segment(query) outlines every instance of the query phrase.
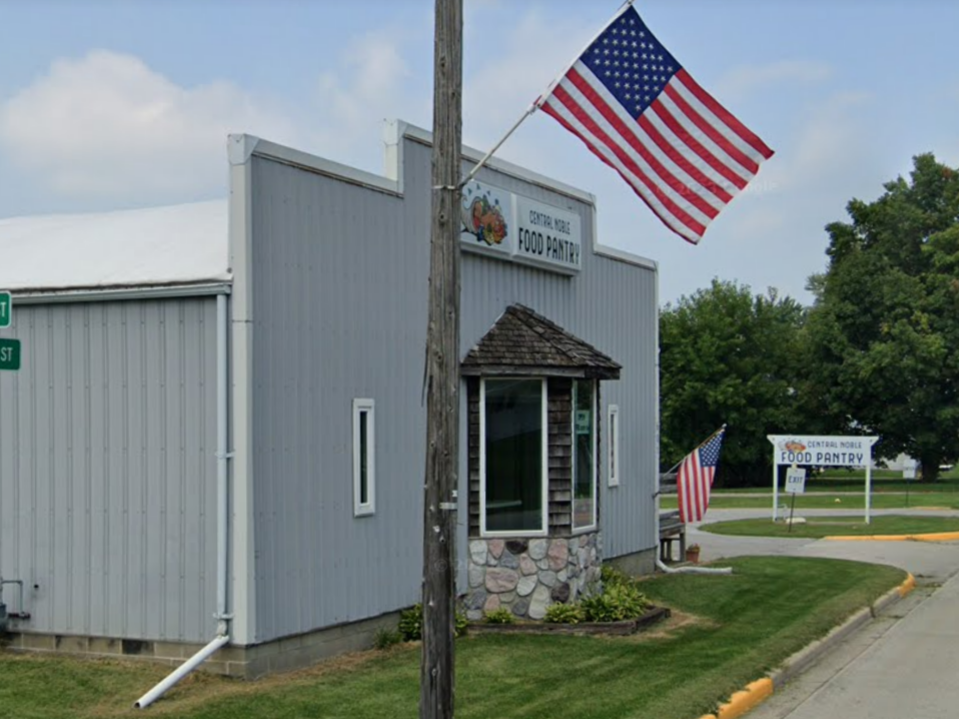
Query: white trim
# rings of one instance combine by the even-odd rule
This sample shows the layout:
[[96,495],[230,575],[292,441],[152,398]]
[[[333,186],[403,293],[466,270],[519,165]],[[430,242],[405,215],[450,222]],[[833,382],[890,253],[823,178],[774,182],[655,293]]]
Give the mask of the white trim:
[[[577,378],[572,381],[571,411],[571,511],[570,525],[572,535],[596,530],[598,523],[597,513],[598,497],[597,447],[598,427],[597,405],[598,385],[598,380]],[[592,491],[592,520],[590,524],[581,526],[576,526],[575,497],[575,483],[577,443],[575,426],[577,406],[577,387],[580,382],[592,382],[591,432],[592,458],[590,464]]]
[[[371,515],[375,513],[375,454],[375,403],[373,399],[363,398],[353,399],[352,421],[353,493],[354,516],[358,517]],[[361,471],[363,447],[360,440],[361,436],[360,427],[364,414],[366,418],[366,454],[367,484],[367,501],[363,503],[361,489],[362,475]]]
[[619,438],[620,434],[620,428],[619,409],[618,405],[610,404],[608,408],[607,437],[607,469],[608,487],[616,487],[620,486],[620,467],[621,463],[620,444]]
[[[548,493],[549,489],[548,456],[549,443],[548,422],[548,387],[546,378],[528,377],[482,377],[480,381],[479,408],[480,429],[479,433],[480,516],[480,538],[517,537],[548,537],[549,524],[548,515]],[[537,380],[541,381],[541,423],[542,450],[541,465],[542,483],[541,500],[542,530],[532,530],[488,531],[486,527],[486,422],[485,397],[487,381],[518,380]]]

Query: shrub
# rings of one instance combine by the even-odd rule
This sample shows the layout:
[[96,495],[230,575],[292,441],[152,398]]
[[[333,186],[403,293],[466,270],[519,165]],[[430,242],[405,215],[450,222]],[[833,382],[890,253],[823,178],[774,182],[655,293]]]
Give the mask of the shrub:
[[[422,639],[423,619],[423,613],[422,604],[417,604],[401,612],[398,626],[398,630],[404,641],[417,641]],[[465,614],[457,610],[455,614],[455,636],[460,637],[466,633],[468,626],[468,620]]]
[[633,583],[621,584],[613,582],[606,585],[602,593],[585,598],[582,602],[587,621],[600,622],[612,622],[633,619],[642,615],[649,608],[649,602]]
[[512,612],[506,608],[500,608],[488,612],[485,614],[484,621],[489,624],[498,624],[503,625],[515,623],[515,618]]
[[546,623],[578,624],[586,620],[586,616],[583,607],[579,604],[566,604],[554,603],[548,607],[544,619]]
[[614,585],[637,586],[639,580],[626,574],[610,565],[603,565],[601,568],[601,579],[604,586]]
[[383,650],[387,649],[402,642],[403,638],[402,634],[397,630],[393,630],[381,628],[374,634],[374,646],[376,649]]

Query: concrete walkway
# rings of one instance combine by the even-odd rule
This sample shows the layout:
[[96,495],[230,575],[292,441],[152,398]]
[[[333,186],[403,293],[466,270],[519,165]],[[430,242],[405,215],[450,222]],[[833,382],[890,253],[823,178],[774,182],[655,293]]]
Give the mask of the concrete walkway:
[[[810,670],[787,685],[749,715],[750,719],[955,719],[959,714],[959,542],[936,544],[917,542],[842,542],[825,540],[744,538],[714,535],[690,528],[688,541],[701,543],[706,561],[744,554],[771,554],[852,559],[894,565],[914,573],[920,589],[840,644]],[[713,521],[769,515],[752,510],[710,510],[708,520]],[[904,514],[905,510],[894,510],[887,513]],[[943,515],[959,516],[954,510]]]

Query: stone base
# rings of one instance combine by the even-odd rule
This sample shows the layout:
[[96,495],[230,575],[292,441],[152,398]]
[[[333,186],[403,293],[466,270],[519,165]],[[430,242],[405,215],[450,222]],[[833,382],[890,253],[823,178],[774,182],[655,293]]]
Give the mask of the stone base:
[[[372,648],[375,633],[381,629],[396,629],[400,613],[394,612],[374,618],[286,637],[262,644],[243,646],[229,644],[219,650],[199,667],[201,671],[252,680],[267,674],[303,668],[343,653]],[[24,632],[14,632],[7,635],[6,650],[18,652],[50,652],[92,657],[124,658],[149,661],[175,667],[194,654],[206,644],[69,635],[59,635]]]
[[549,605],[555,602],[576,602],[591,585],[599,586],[602,557],[602,538],[600,532],[594,531],[570,537],[493,539],[472,539],[469,544],[469,590],[465,601],[468,619],[477,621],[487,612],[506,607],[519,618],[542,619]]
[[654,574],[656,567],[656,547],[638,552],[607,559],[606,563],[618,570],[630,576],[644,576]]

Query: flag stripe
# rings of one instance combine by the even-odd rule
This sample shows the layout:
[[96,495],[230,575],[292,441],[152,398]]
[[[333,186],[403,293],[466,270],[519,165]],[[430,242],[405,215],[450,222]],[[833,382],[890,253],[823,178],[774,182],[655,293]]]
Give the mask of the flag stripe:
[[672,100],[688,122],[683,124],[687,127],[691,124],[695,126],[727,155],[744,169],[751,176],[758,172],[758,163],[751,159],[715,127],[704,119],[677,88],[681,85],[672,80],[664,88],[664,94]]
[[[643,128],[642,123],[637,127],[635,119],[627,115],[618,101],[610,95],[602,84],[584,64],[578,62],[566,77],[587,98],[616,133],[610,133],[612,137],[620,136],[628,146],[628,151],[638,153],[664,182],[683,198],[687,200],[706,216],[705,224],[716,216],[724,204],[710,195],[708,200],[696,191],[705,179],[699,172],[699,180],[688,173],[667,154],[662,153]],[[624,121],[623,116],[632,124],[632,129]],[[685,181],[678,177],[676,172],[685,177]],[[665,166],[672,165],[672,170]]]
[[680,70],[677,74],[681,81],[692,94],[720,120],[728,127],[751,148],[760,155],[763,160],[771,158],[774,153],[758,136],[749,129],[705,90],[684,70]]
[[580,139],[594,155],[619,173],[626,182],[651,210],[670,230],[692,244],[697,244],[699,240],[698,236],[672,218],[658,202],[655,198],[649,195],[647,190],[628,176],[625,170],[609,159],[589,140],[579,128],[573,126],[572,122],[567,120],[565,110],[562,106],[552,102],[552,96],[540,108],[559,122],[562,126]]
[[[655,183],[633,162],[628,157],[625,163],[622,157],[625,153],[613,143],[589,116],[587,112],[574,101],[566,90],[565,82],[555,88],[553,94],[547,104],[554,108],[564,112],[568,120],[574,121],[581,129],[580,137],[595,149],[614,167],[627,177],[636,190],[641,187],[653,197],[660,206],[662,212],[672,216],[675,221],[671,226],[677,223],[687,229],[696,237],[702,236],[706,226],[692,217],[667,196],[667,192],[660,186]],[[646,192],[642,192],[644,197],[648,196]]]
[[731,157],[728,164],[719,158],[726,155],[713,142],[696,128],[691,128],[681,123],[677,118],[682,116],[680,110],[664,93],[650,107],[646,114],[652,113],[654,117],[659,118],[679,139],[683,145],[731,183],[739,190],[743,189],[748,183],[748,178],[743,177],[730,167],[732,163]]
[[[689,176],[712,194],[724,205],[731,201],[734,196],[724,189],[724,179],[712,173],[710,168],[697,156],[688,157],[677,150],[675,144],[670,143],[651,118],[655,117],[655,113],[646,113],[639,118],[638,123],[652,142]],[[666,128],[667,133],[671,132]]]

